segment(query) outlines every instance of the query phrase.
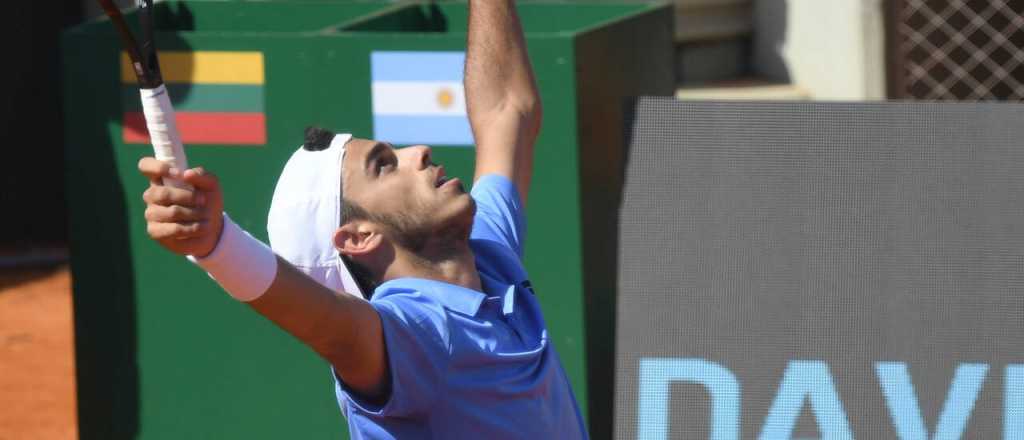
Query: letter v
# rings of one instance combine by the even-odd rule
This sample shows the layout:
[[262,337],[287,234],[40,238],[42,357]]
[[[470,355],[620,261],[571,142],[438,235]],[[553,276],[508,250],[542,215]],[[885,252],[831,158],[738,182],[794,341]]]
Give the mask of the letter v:
[[896,431],[900,440],[956,440],[961,438],[974,407],[976,400],[986,376],[989,366],[985,364],[968,363],[958,366],[948,392],[933,435],[929,435],[919,408],[917,396],[906,364],[901,362],[876,362],[875,369]]

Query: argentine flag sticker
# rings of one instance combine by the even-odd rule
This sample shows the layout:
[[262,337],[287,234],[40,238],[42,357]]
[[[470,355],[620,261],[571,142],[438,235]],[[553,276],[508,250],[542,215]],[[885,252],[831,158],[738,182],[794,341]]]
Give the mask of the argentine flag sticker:
[[374,139],[402,145],[419,144],[461,146],[472,146],[474,142],[467,116],[463,84],[464,52],[442,52],[376,51],[371,53],[371,78]]

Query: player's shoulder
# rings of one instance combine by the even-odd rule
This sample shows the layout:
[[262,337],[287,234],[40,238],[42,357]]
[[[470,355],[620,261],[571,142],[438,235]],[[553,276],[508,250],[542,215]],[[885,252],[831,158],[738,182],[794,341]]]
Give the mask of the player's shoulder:
[[470,240],[470,246],[473,251],[478,272],[507,284],[514,284],[528,277],[520,255],[516,250],[503,242],[487,239],[474,238]]
[[389,312],[400,317],[420,321],[427,319],[437,319],[442,318],[443,306],[434,295],[412,282],[403,280],[395,280],[383,284],[377,288],[370,302],[378,311]]
[[526,235],[526,222],[524,209],[517,189],[514,183],[507,177],[495,174],[481,176],[474,185],[472,192],[477,207],[472,230],[470,235],[470,239],[494,241],[512,249],[517,256],[521,257]]
[[515,209],[520,209],[521,199],[517,186],[509,177],[498,174],[486,174],[478,178],[474,183],[471,192],[471,196],[479,203],[483,202],[486,205],[496,204],[505,205],[512,205]]
[[415,337],[420,338],[428,335],[447,345],[453,312],[471,316],[476,314],[486,295],[478,291],[444,282],[419,278],[401,278],[385,282],[376,289],[371,303],[381,316],[384,325],[396,331],[410,331],[418,333]]

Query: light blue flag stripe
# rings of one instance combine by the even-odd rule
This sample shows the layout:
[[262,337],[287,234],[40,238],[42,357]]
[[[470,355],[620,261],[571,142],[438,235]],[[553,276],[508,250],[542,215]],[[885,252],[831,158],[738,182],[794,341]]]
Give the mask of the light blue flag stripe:
[[397,51],[376,51],[371,53],[371,81],[462,81],[465,53],[457,51],[447,52]]
[[473,146],[474,142],[468,119],[464,116],[381,115],[374,115],[374,139],[400,145],[424,144],[428,145]]

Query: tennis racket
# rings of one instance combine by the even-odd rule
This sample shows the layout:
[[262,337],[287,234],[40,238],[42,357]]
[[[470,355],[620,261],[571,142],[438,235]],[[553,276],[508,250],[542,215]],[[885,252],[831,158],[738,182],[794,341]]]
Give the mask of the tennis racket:
[[[142,36],[141,45],[134,37],[123,16],[112,0],[98,0],[117,30],[128,55],[139,84],[143,112],[156,159],[166,162],[174,168],[183,171],[188,168],[188,164],[179,132],[176,127],[174,110],[161,75],[154,41],[153,10],[152,0],[138,0],[138,17]],[[177,179],[165,178],[163,184],[171,186],[192,189],[189,185]]]

